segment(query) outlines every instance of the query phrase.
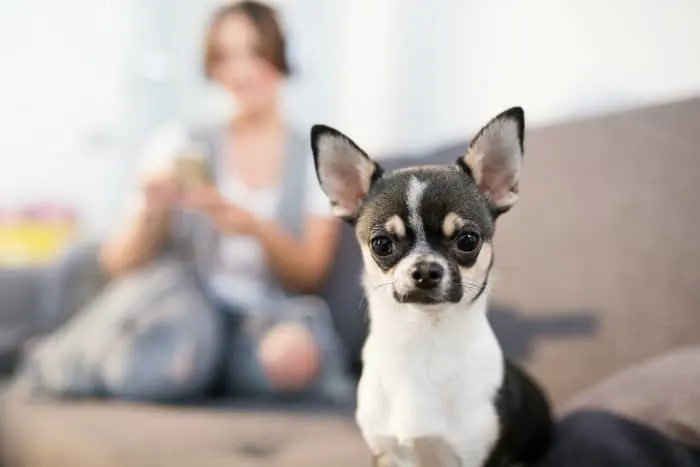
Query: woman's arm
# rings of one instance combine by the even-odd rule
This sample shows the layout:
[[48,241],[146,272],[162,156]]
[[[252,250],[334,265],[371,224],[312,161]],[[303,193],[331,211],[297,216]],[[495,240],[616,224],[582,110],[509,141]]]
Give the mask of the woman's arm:
[[266,253],[271,269],[281,283],[288,288],[301,293],[315,293],[321,285],[323,279],[331,264],[337,242],[339,227],[337,219],[321,216],[309,215],[307,219],[302,237],[298,239],[288,234],[274,222],[257,221],[254,229],[254,233]]
[[177,124],[166,124],[156,131],[146,144],[142,153],[139,174],[141,181],[127,217],[117,233],[104,244],[100,252],[100,262],[105,272],[112,277],[119,276],[146,264],[155,257],[163,245],[169,229],[171,208],[180,195],[180,187],[173,170],[173,159],[187,143],[187,132]]
[[155,210],[144,208],[129,220],[125,227],[118,232],[115,236],[104,243],[100,251],[100,264],[109,277],[118,277],[149,262],[160,248],[166,235],[169,216],[168,210]]

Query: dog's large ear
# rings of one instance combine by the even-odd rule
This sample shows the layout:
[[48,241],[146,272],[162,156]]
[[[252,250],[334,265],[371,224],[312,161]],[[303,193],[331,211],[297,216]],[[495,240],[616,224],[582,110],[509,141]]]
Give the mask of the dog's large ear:
[[311,130],[311,143],[317,176],[320,184],[330,201],[334,215],[348,222],[352,223],[356,220],[361,202],[366,198],[372,185],[382,174],[383,170],[376,162],[372,161],[362,149],[349,138],[337,130],[324,125],[314,125]]
[[524,110],[520,107],[513,107],[503,112],[494,118],[476,134],[469,145],[466,155],[458,160],[458,164],[473,177],[482,193],[486,196],[493,211],[497,215],[506,212],[518,201],[518,187],[523,158],[524,132]]

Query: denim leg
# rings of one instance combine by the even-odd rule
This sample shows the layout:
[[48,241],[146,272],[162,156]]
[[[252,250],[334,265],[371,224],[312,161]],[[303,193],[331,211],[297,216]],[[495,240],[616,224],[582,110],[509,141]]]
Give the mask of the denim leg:
[[354,400],[355,394],[355,385],[351,377],[347,363],[347,353],[340,339],[335,330],[330,313],[323,311],[315,314],[309,318],[308,323],[321,357],[322,364],[318,375],[310,389],[311,396],[335,403],[345,404]]
[[261,334],[268,328],[269,324],[265,322],[261,322],[259,318],[229,311],[227,318],[227,345],[225,371],[226,390],[230,395],[248,397],[259,399],[269,398],[275,395],[274,388],[265,374],[257,356],[257,349]]
[[[226,377],[229,392],[233,395],[258,398],[296,397],[327,400],[336,403],[346,403],[352,401],[354,394],[354,386],[345,366],[345,356],[340,340],[335,332],[329,312],[314,301],[309,301],[309,306],[299,307],[299,300],[295,306],[281,306],[283,313],[268,315],[248,315],[237,313],[229,313],[227,328],[228,338]],[[304,324],[310,331],[320,355],[321,364],[315,379],[307,389],[299,393],[283,393],[275,389],[267,377],[257,356],[257,349],[261,336],[273,327],[284,322],[296,322]]]

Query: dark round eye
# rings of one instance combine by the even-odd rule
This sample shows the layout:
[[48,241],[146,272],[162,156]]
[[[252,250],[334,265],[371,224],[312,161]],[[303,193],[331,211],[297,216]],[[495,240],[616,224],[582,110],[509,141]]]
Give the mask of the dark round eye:
[[371,247],[373,252],[378,256],[387,256],[391,254],[394,250],[394,244],[392,240],[387,236],[376,236],[371,241]]
[[479,246],[480,240],[479,234],[473,231],[464,231],[459,234],[456,240],[456,246],[459,251],[466,253],[471,253],[475,251]]

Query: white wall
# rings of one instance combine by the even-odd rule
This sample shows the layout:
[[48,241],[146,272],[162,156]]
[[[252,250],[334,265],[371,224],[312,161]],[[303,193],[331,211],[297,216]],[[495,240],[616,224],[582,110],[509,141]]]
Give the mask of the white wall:
[[[552,0],[459,0],[382,0],[354,0],[337,3],[339,25],[344,44],[341,50],[314,54],[314,71],[321,69],[328,59],[342,66],[333,85],[334,113],[329,117],[375,150],[410,150],[465,137],[493,114],[516,103],[525,106],[531,125],[536,125],[700,93],[700,3],[696,0],[590,0],[583,2]],[[302,39],[318,42],[312,35],[313,22],[309,19]],[[326,85],[321,74],[309,77],[317,88]],[[342,62],[328,57],[338,54],[346,58]]]
[[[535,125],[686,96],[700,93],[700,2],[693,0],[669,0],[662,2],[654,0],[591,0],[585,1],[531,0],[527,2],[493,0],[489,2],[470,1],[463,38],[469,77],[453,107],[461,106],[468,114],[463,121],[468,127],[479,123],[484,117],[512,103],[522,103],[528,111],[530,122]],[[460,122],[440,121],[446,134],[458,135]]]
[[0,173],[0,212],[17,208],[30,203],[54,203],[73,207],[82,219],[88,233],[105,231],[115,222],[137,155],[137,149],[148,132],[168,115],[170,98],[168,82],[159,82],[151,55],[164,49],[163,35],[168,32],[168,21],[166,0],[2,0],[0,4]]
[[120,161],[128,102],[125,98],[126,77],[124,72],[128,59],[125,37],[129,37],[128,9],[113,0],[20,0],[0,2],[0,138],[0,209],[14,206],[21,203],[39,201],[72,204],[80,213],[88,212],[94,220],[116,196],[115,185],[108,182],[118,179],[122,165]]
[[[277,0],[290,31],[294,54],[301,63],[303,74],[290,84],[289,110],[304,126],[319,120],[336,125],[374,151],[413,151],[464,138],[495,113],[514,104],[525,106],[531,126],[700,93],[700,3],[696,0],[590,0],[583,2],[552,0],[433,0],[429,2],[422,0]],[[220,1],[180,2],[181,38],[179,76],[180,114],[206,114],[201,106],[203,90],[194,90],[195,80],[184,78],[196,61],[200,34],[207,12]]]

